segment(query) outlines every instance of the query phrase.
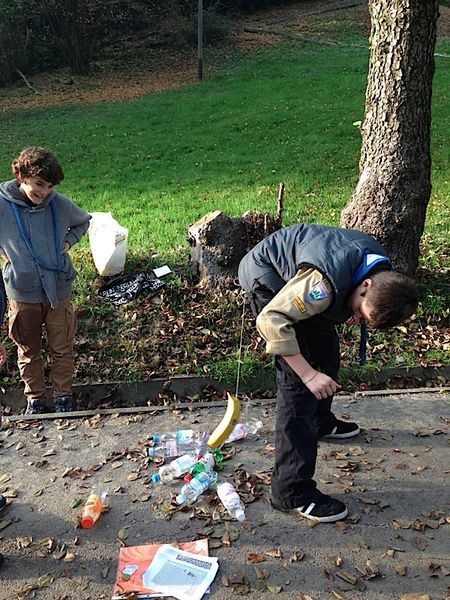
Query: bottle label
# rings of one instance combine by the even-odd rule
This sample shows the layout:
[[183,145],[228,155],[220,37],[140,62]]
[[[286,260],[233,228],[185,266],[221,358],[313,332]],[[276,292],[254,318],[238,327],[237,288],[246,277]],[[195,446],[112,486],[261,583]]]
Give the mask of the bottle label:
[[165,445],[166,455],[168,457],[174,457],[178,456],[177,443],[175,440],[167,440]]
[[212,480],[212,476],[208,473],[204,472],[195,477],[190,481],[188,485],[196,492],[201,493],[207,490],[211,484]]
[[179,467],[181,472],[186,472],[193,464],[193,459],[191,455],[187,454],[180,457],[176,460],[176,463]]
[[176,436],[176,440],[177,444],[181,446],[186,445],[193,443],[194,433],[192,430],[177,430]]
[[234,487],[230,484],[225,482],[218,486],[217,491],[219,497],[224,503],[228,497],[236,494],[236,491]]

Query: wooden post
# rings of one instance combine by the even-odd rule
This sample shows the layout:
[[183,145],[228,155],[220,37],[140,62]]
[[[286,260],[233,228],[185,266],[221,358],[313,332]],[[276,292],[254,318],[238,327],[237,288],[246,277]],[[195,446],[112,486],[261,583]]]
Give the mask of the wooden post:
[[203,0],[198,0],[198,80],[201,81],[203,76]]
[[278,229],[282,227],[282,218],[284,206],[284,193],[285,187],[284,183],[280,183],[279,188],[279,192],[277,202],[277,215],[276,226]]

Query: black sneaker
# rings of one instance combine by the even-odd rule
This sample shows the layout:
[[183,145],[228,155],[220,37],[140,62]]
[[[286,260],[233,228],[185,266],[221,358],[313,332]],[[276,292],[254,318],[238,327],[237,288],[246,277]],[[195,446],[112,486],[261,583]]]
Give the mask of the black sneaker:
[[67,395],[65,396],[60,396],[55,398],[54,403],[55,408],[55,412],[61,413],[68,412],[73,412],[73,405],[72,396]]
[[25,414],[26,415],[42,414],[46,412],[46,409],[44,401],[40,399],[36,399],[32,400],[28,400],[26,409]]
[[342,439],[354,437],[360,433],[360,428],[356,423],[337,420],[334,426],[330,432],[324,435],[322,435],[320,439]]
[[346,518],[348,511],[344,503],[319,492],[313,501],[306,503],[302,506],[295,509],[295,512],[304,518],[321,522],[330,523]]

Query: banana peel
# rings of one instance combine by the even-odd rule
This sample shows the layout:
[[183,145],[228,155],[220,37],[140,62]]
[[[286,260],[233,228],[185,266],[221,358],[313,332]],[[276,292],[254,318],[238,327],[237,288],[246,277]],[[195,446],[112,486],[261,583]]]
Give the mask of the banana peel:
[[225,442],[237,423],[240,415],[240,402],[238,396],[227,393],[227,406],[226,411],[221,421],[210,436],[207,442],[208,447],[211,449],[219,447]]

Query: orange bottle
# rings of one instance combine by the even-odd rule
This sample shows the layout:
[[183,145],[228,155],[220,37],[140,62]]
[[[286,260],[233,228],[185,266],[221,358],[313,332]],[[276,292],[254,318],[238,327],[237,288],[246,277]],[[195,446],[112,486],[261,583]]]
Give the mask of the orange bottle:
[[91,529],[93,526],[100,516],[103,508],[103,504],[107,494],[107,490],[100,485],[97,484],[93,486],[82,512],[81,519],[81,527],[85,529]]

